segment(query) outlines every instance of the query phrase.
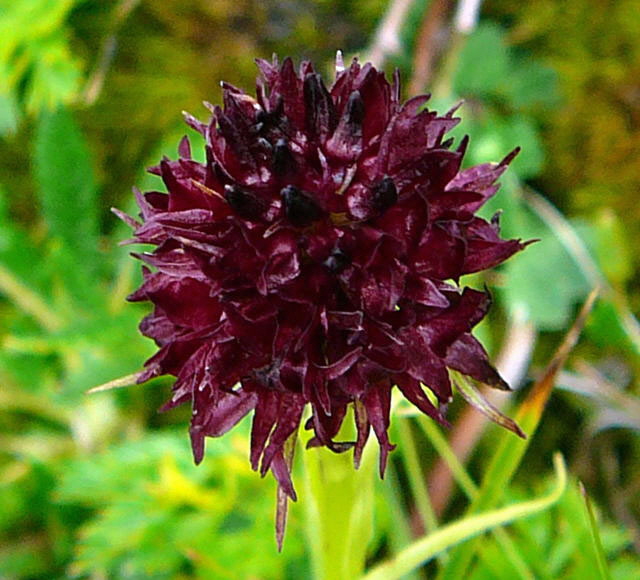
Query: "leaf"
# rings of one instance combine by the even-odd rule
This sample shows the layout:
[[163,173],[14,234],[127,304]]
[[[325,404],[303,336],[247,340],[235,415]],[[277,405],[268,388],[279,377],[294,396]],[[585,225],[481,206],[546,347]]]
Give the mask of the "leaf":
[[584,505],[588,520],[590,535],[592,540],[589,551],[595,561],[596,567],[599,577],[603,580],[610,580],[611,576],[608,569],[607,562],[602,543],[595,515],[593,506],[584,486],[580,483],[580,490],[584,500]]
[[521,108],[527,108],[538,105],[548,107],[558,106],[560,99],[558,88],[558,78],[555,70],[529,58],[514,59],[514,64],[508,76],[504,78],[500,90],[509,100],[514,107]]
[[544,164],[544,150],[538,130],[528,116],[514,114],[508,117],[487,113],[481,121],[470,119],[471,123],[464,122],[462,127],[457,128],[456,134],[460,135],[463,131],[471,135],[471,144],[468,162],[474,165],[489,162],[495,162],[517,146],[521,147],[522,151],[511,164],[509,171],[514,172],[522,179],[528,179],[537,175],[541,172]]
[[62,318],[46,303],[43,290],[47,287],[43,278],[42,257],[26,234],[14,224],[9,215],[7,200],[8,196],[0,186],[0,295],[6,296],[19,309],[33,317],[42,327],[51,330],[58,330],[62,325]]
[[294,531],[287,539],[283,555],[279,555],[273,546],[273,496],[275,482],[261,480],[251,469],[246,457],[250,421],[245,421],[232,439],[223,438],[209,448],[206,461],[197,467],[193,464],[187,436],[182,430],[149,432],[135,440],[66,462],[57,483],[57,500],[67,509],[76,504],[84,506],[86,519],[80,530],[71,571],[79,576],[102,575],[119,579],[124,568],[128,578],[177,578],[188,567],[193,578],[250,578],[258,572],[263,578],[284,578],[284,566],[303,551],[301,533],[296,534],[297,514],[293,509],[289,529]]
[[10,215],[8,201],[11,197],[10,193],[0,185],[0,263],[16,277],[35,289],[40,290],[46,290],[49,285],[43,274],[41,265],[42,259],[41,251],[35,245],[24,230],[17,225]]
[[467,402],[493,422],[512,432],[525,440],[526,436],[514,420],[505,415],[488,400],[483,395],[473,384],[472,380],[460,373],[450,370],[449,374],[458,391]]
[[508,50],[504,40],[504,33],[501,28],[493,24],[481,24],[467,40],[461,52],[454,80],[454,90],[461,95],[468,95],[485,96],[494,92],[501,82],[509,74],[510,64]]
[[619,310],[614,302],[604,299],[599,301],[594,310],[593,315],[590,319],[587,329],[588,335],[598,346],[605,347],[610,346],[628,349],[637,355],[638,353],[634,346],[633,342],[629,336],[620,316]]
[[513,315],[518,311],[524,311],[527,318],[533,322],[539,330],[550,331],[558,331],[566,327],[572,313],[574,304],[587,293],[588,287],[573,263],[569,259],[557,240],[547,237],[530,247],[505,267],[506,284],[500,291]]
[[31,113],[36,113],[40,111],[52,111],[60,104],[73,102],[79,90],[81,77],[79,64],[70,52],[66,39],[61,34],[40,40],[31,45],[31,50],[42,57],[33,61],[26,88],[26,110]]
[[62,240],[65,246],[73,255],[76,268],[89,274],[97,269],[98,223],[97,185],[92,165],[92,157],[85,139],[69,110],[60,108],[57,112],[42,114],[37,127],[35,145],[35,173],[39,188],[38,194],[44,218],[52,234]]
[[532,120],[528,116],[513,114],[501,123],[496,123],[495,127],[504,145],[503,151],[509,151],[518,146],[522,148],[523,153],[517,156],[511,165],[511,169],[522,179],[529,179],[535,177],[541,173],[545,160],[545,153],[542,141],[538,129]]
[[505,101],[514,109],[520,110],[538,105],[549,107],[558,104],[557,76],[554,70],[533,60],[527,55],[523,57],[517,55],[507,43],[505,31],[495,23],[481,23],[467,40],[460,54],[458,65],[454,79],[454,89],[458,94],[496,100]]
[[17,114],[18,106],[33,113],[55,109],[58,105],[72,101],[77,95],[81,78],[81,65],[79,59],[72,53],[66,23],[69,13],[78,0],[22,0],[18,2],[4,2],[0,14],[0,36],[4,40],[0,45],[0,87],[15,107],[15,116],[5,118],[14,123],[18,120]]
[[499,291],[505,300],[508,308],[512,313],[523,312],[541,330],[556,331],[566,328],[573,313],[574,305],[586,296],[591,287],[591,283],[568,251],[558,233],[551,228],[527,207],[515,203],[503,216],[505,233],[517,230],[524,239],[539,239],[537,243],[531,245],[523,252],[507,263],[503,270],[506,277],[505,285]]
[[63,321],[38,294],[26,286],[18,279],[14,276],[12,272],[0,264],[0,293],[8,297],[19,309],[33,317],[43,328],[49,331],[55,331],[60,329],[63,325]]
[[[614,569],[625,556],[625,552],[632,542],[632,534],[614,522],[600,521],[593,527],[589,520],[584,497],[577,482],[571,481],[559,502],[550,510],[538,513],[525,521],[519,520],[511,526],[509,533],[519,553],[532,570],[528,575],[518,574],[510,567],[500,546],[489,538],[483,538],[478,555],[480,560],[468,576],[470,580],[526,578],[532,580],[550,580],[574,578],[602,578],[599,568],[605,570],[610,567],[613,578],[637,578],[640,571],[640,559],[636,556],[631,556],[627,563],[628,569],[626,574],[614,574]],[[509,501],[522,501],[526,496],[519,490],[509,490]],[[592,529],[597,535],[602,549],[597,548],[592,538]],[[537,482],[532,478],[524,485],[537,487]],[[599,567],[598,558],[602,561]]]

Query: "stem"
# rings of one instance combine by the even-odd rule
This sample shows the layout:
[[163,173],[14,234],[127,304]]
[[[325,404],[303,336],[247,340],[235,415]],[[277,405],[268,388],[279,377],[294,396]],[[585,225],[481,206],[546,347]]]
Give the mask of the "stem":
[[[507,438],[504,433],[499,440],[483,476],[483,483],[466,512],[468,514],[475,514],[491,508],[497,505],[519,466],[531,440],[539,424],[559,372],[563,366],[570,352],[577,342],[581,331],[597,297],[597,291],[592,291],[573,324],[565,336],[545,370],[542,376],[534,385],[516,412],[515,419],[529,437],[527,440]],[[463,550],[455,548],[450,555],[451,559],[447,567],[440,572],[437,578],[446,579],[465,578],[478,549],[477,542],[471,541]]]
[[606,557],[598,529],[598,526],[591,501],[582,482],[579,482],[579,488],[585,503],[585,507],[588,518],[590,535],[593,545],[593,550],[596,556],[598,572],[598,576],[604,580],[611,580],[611,575],[608,568]]
[[[312,557],[314,576],[317,580],[342,580],[346,578],[358,578],[363,574],[367,547],[373,533],[374,472],[376,465],[375,445],[370,442],[365,448],[359,470],[355,470],[351,453],[336,454],[323,447],[304,450],[302,454],[305,471],[305,486],[306,530]],[[349,431],[354,431],[352,422],[347,417],[337,440],[353,440]]]
[[424,529],[426,533],[434,531],[438,526],[437,519],[432,507],[427,490],[425,478],[420,466],[420,462],[411,428],[408,420],[404,419],[397,422],[397,426],[399,438],[412,492]]
[[477,486],[465,470],[464,466],[436,424],[430,418],[423,416],[419,416],[418,422],[430,441],[448,472],[463,491],[467,497],[473,497],[477,490]]
[[[390,525],[393,533],[388,536],[389,551],[392,555],[398,553],[409,545],[414,541],[414,537],[409,526],[408,519],[405,515],[403,507],[399,499],[402,495],[401,487],[398,478],[396,465],[392,462],[387,471],[385,478],[384,485],[385,501],[388,507],[390,514]],[[420,577],[416,571],[405,575],[404,580],[416,580]]]

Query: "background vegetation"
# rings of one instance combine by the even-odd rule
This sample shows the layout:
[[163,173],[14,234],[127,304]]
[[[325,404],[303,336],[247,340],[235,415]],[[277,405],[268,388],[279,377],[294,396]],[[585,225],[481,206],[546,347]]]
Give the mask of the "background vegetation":
[[[180,111],[206,117],[201,101],[219,102],[221,78],[249,90],[257,73],[252,59],[276,53],[315,60],[329,75],[336,47],[350,56],[372,57],[388,71],[400,67],[406,95],[429,89],[438,110],[465,98],[456,135],[471,134],[470,163],[498,160],[518,144],[523,149],[487,212],[503,209],[503,235],[542,240],[486,279],[497,299],[491,318],[478,331],[517,390],[511,400],[488,395],[495,405],[526,413],[532,383],[540,377],[593,286],[601,291],[578,345],[570,354],[542,417],[523,416],[538,431],[522,448],[458,400],[450,411],[455,426],[448,434],[399,407],[393,426],[397,446],[387,480],[375,483],[375,527],[367,552],[370,566],[396,554],[427,531],[473,511],[474,480],[482,485],[501,453],[519,454],[504,482],[506,503],[539,495],[549,489],[551,456],[560,449],[570,469],[570,484],[554,507],[510,526],[506,536],[488,536],[448,553],[407,577],[452,577],[462,568],[473,578],[640,578],[640,328],[634,316],[640,309],[639,257],[634,248],[640,228],[640,11],[636,0],[520,3],[509,0],[486,1],[478,25],[467,35],[455,29],[455,2],[366,0],[207,1],[97,0],[0,0],[0,506],[0,578],[232,578],[281,579],[309,577],[311,534],[305,542],[305,506],[293,506],[283,554],[276,553],[273,535],[274,483],[251,472],[247,458],[248,425],[210,444],[202,466],[193,467],[187,436],[188,408],[157,414],[171,383],[163,378],[144,386],[87,397],[87,388],[138,370],[155,348],[136,331],[146,308],[123,300],[138,283],[139,267],[117,243],[130,235],[108,210],[113,205],[133,211],[130,187],[155,188],[160,184],[143,170],[165,153],[175,157],[178,140],[186,131]],[[581,480],[594,508],[588,511],[576,480]]]

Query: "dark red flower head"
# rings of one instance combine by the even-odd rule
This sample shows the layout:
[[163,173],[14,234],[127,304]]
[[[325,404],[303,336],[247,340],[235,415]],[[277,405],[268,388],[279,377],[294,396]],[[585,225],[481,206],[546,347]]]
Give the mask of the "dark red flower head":
[[[353,447],[356,466],[372,427],[380,445],[380,472],[392,447],[388,437],[391,391],[395,385],[410,402],[440,423],[452,393],[448,367],[497,388],[507,388],[470,330],[488,313],[489,294],[456,285],[461,276],[496,266],[525,246],[518,240],[500,240],[497,224],[473,215],[497,190],[496,182],[516,152],[497,163],[460,170],[467,139],[454,148],[445,134],[458,123],[453,110],[442,116],[426,108],[427,95],[400,104],[398,78],[391,84],[372,65],[353,62],[328,89],[308,61],[297,71],[289,58],[282,64],[257,61],[261,72],[256,97],[223,83],[223,107],[211,107],[211,119],[205,124],[186,114],[186,122],[206,140],[206,163],[194,162],[186,136],[180,144],[178,161],[164,160],[150,171],[161,176],[169,193],[137,193],[143,223],[124,217],[135,229],[135,241],[156,246],[153,252],[137,255],[152,268],[144,268],[144,284],[129,299],[153,302],[154,310],[141,324],[141,332],[154,339],[161,349],[148,361],[140,382],[162,373],[177,376],[167,408],[189,401],[193,409],[190,432],[196,463],[203,458],[205,436],[221,436],[252,410],[251,465],[264,475],[270,468],[284,493],[296,498],[283,446],[298,429],[307,404],[311,413],[305,427],[314,431],[310,444],[340,451]],[[349,406],[353,405],[358,438],[350,443],[334,440]],[[424,386],[433,393],[436,404],[425,394]]]

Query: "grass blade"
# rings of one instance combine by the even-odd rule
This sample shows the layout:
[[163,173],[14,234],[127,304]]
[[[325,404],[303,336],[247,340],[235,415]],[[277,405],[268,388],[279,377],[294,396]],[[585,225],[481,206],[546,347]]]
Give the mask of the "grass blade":
[[470,516],[441,528],[435,532],[416,542],[400,552],[392,559],[377,566],[365,575],[363,580],[393,580],[401,577],[412,570],[435,557],[439,553],[457,544],[494,528],[547,509],[558,501],[566,489],[567,479],[566,467],[560,454],[555,454],[554,459],[554,465],[556,473],[556,484],[551,492],[546,496],[485,513]]
[[580,482],[579,487],[584,501],[585,509],[588,519],[593,551],[596,559],[599,576],[602,580],[611,580],[611,576],[608,567],[606,558],[600,536],[592,504],[586,491],[582,483]]
[[[503,491],[508,485],[520,464],[530,441],[540,421],[544,409],[552,391],[557,375],[562,368],[568,355],[576,344],[582,329],[597,297],[597,289],[590,294],[572,326],[568,331],[542,376],[535,384],[515,416],[515,421],[529,437],[525,440],[515,438],[509,433],[503,434],[487,469],[479,492],[468,508],[467,514],[475,514],[490,509],[499,503]],[[440,580],[457,580],[465,577],[475,554],[476,544],[472,543],[463,550],[458,549],[453,552],[447,566],[439,574]]]

